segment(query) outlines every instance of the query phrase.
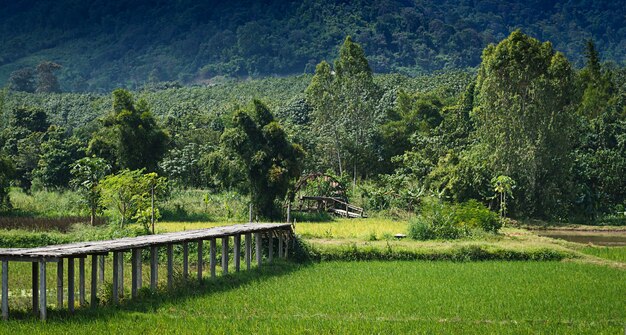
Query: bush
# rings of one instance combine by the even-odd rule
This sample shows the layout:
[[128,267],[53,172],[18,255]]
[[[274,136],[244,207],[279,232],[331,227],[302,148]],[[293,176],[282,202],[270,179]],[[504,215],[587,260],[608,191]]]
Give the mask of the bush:
[[455,206],[455,219],[460,225],[465,226],[471,229],[479,228],[487,232],[497,233],[502,226],[502,222],[498,218],[497,214],[491,211],[483,204],[473,199],[472,199],[464,203]]
[[424,199],[422,208],[419,215],[409,221],[408,235],[412,238],[418,240],[443,239],[455,239],[471,235],[478,229],[491,233],[497,233],[501,227],[501,223],[496,214],[490,211],[482,204],[475,200],[471,200],[467,202],[457,205],[453,205],[447,204],[438,199],[430,198]]

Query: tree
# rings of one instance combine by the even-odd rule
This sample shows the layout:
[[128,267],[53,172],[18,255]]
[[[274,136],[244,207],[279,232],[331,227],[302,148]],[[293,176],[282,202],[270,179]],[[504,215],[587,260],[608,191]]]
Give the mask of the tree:
[[158,163],[166,152],[169,139],[169,135],[158,125],[145,101],[140,99],[136,104],[130,92],[122,89],[118,89],[113,92],[113,109],[109,115],[102,120],[103,128],[91,138],[88,149],[88,154],[105,158],[116,168],[136,170],[144,168],[148,171],[157,171]]
[[9,81],[8,85],[11,90],[15,91],[19,91],[31,93],[34,93],[36,88],[35,85],[35,81],[34,72],[32,68],[23,68],[18,70],[14,71],[10,74]]
[[62,68],[62,66],[53,62],[49,61],[43,61],[36,66],[37,77],[37,85],[36,92],[41,93],[60,93],[61,89],[57,78],[54,72]]
[[155,205],[155,200],[157,196],[165,195],[167,188],[167,181],[165,177],[160,177],[154,172],[144,174],[142,170],[124,170],[114,175],[106,176],[100,183],[99,188],[102,192],[101,203],[115,216],[119,218],[121,227],[132,220],[141,223],[148,232],[149,230],[149,225],[152,224],[152,231],[154,234],[154,225],[156,220],[160,215]]
[[615,85],[613,82],[611,71],[603,68],[598,53],[592,40],[588,40],[586,46],[586,65],[580,72],[579,78],[581,87],[583,91],[581,102],[578,108],[578,112],[589,119],[594,119],[607,112],[610,107],[615,104]]
[[3,151],[10,156],[14,164],[15,170],[15,175],[21,187],[25,189],[30,189],[33,176],[33,171],[37,168],[40,157],[41,147],[45,134],[50,124],[44,111],[38,108],[26,107],[22,107],[14,109],[9,121],[9,126],[2,131]]
[[304,152],[299,145],[291,143],[282,128],[274,118],[269,109],[258,100],[254,100],[251,107],[247,110],[240,110],[236,111],[233,122],[235,127],[226,130],[222,136],[221,141],[226,150],[234,153],[245,167],[252,201],[258,214],[271,219],[279,218],[280,212],[275,204],[275,200],[284,200],[290,185],[301,173],[300,161],[304,156]]
[[517,213],[534,216],[561,216],[567,209],[572,182],[570,171],[572,164],[570,157],[574,132],[574,105],[576,98],[574,87],[574,74],[568,61],[561,52],[555,52],[549,42],[542,43],[535,39],[527,36],[517,30],[497,45],[490,45],[484,51],[477,79],[475,107],[472,112],[479,140],[486,145],[491,154],[487,157],[494,175],[506,175],[516,180],[518,185],[515,206]]
[[6,157],[0,154],[0,213],[11,208],[11,205],[9,197],[10,183],[13,177],[15,171],[14,170],[12,162]]
[[363,173],[370,171],[374,151],[373,142],[376,126],[380,118],[375,108],[375,104],[379,97],[378,89],[374,83],[371,69],[362,48],[348,36],[340,49],[339,58],[334,62],[334,72],[328,63],[324,61],[317,65],[314,77],[306,90],[307,101],[314,109],[313,118],[315,126],[323,138],[330,139],[332,149],[327,151],[337,157],[338,174],[342,175],[345,169],[344,165],[348,164],[352,165],[355,183],[359,170]]
[[94,225],[96,216],[101,200],[101,190],[99,186],[99,182],[107,174],[110,169],[110,167],[104,159],[95,157],[85,157],[78,160],[72,165],[71,172],[73,178],[71,183],[82,195],[85,202],[88,206],[90,210],[90,222],[92,226]]
[[84,156],[83,146],[80,140],[76,136],[68,137],[64,128],[51,126],[46,133],[44,137],[44,141],[41,145],[41,151],[37,168],[32,174],[39,179],[45,187],[52,188],[67,188],[72,177],[70,169],[72,164],[79,158]]
[[515,181],[511,178],[504,175],[499,175],[501,176],[494,177],[491,181],[493,189],[496,193],[495,197],[498,199],[499,206],[500,210],[499,211],[501,221],[506,218],[507,208],[507,196],[512,198],[513,194],[513,190],[515,187]]

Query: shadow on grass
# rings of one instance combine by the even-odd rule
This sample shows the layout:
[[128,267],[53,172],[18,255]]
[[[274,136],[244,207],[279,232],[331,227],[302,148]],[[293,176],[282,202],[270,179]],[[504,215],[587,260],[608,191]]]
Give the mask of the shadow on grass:
[[[174,286],[171,290],[161,286],[157,291],[153,292],[147,287],[143,287],[136,298],[123,297],[118,305],[113,305],[109,302],[103,302],[95,308],[86,307],[77,308],[73,315],[65,308],[60,310],[48,308],[48,314],[47,323],[89,323],[95,321],[106,321],[126,312],[154,313],[164,304],[175,304],[198,298],[205,297],[240,288],[251,283],[288,275],[313,263],[298,263],[276,259],[273,264],[263,264],[261,269],[252,267],[249,271],[242,267],[242,271],[221,276],[212,279],[205,276],[200,283],[195,277],[195,273],[189,273],[189,279],[185,280],[179,275],[174,278]],[[36,320],[31,311],[25,310],[10,311],[10,320],[17,321],[32,321]],[[106,299],[110,298],[110,285],[105,289],[109,293]]]

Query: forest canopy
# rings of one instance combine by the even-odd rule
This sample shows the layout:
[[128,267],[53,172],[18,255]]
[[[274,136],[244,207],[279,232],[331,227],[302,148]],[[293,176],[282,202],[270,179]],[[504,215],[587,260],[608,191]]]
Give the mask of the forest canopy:
[[0,83],[6,83],[12,73],[25,75],[24,69],[34,69],[41,60],[49,60],[63,66],[58,71],[61,90],[75,92],[92,91],[107,92],[119,87],[137,89],[148,83],[176,81],[186,84],[209,82],[217,76],[241,77],[313,73],[319,61],[333,59],[342,40],[348,35],[363,47],[371,67],[377,73],[422,74],[437,70],[461,69],[480,65],[482,51],[489,43],[497,43],[518,28],[533,37],[551,41],[555,49],[566,54],[576,68],[584,65],[585,40],[593,38],[603,59],[623,65],[626,59],[626,28],[623,23],[626,9],[620,1],[463,0],[423,1],[346,1],[324,0],[288,1],[200,1],[192,0],[155,2],[146,0],[44,1],[15,0],[4,2],[0,17]]

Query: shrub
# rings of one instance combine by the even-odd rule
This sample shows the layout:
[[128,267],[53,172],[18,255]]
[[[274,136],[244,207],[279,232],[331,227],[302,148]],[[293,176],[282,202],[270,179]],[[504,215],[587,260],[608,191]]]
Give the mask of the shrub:
[[501,228],[502,224],[497,215],[497,214],[491,211],[483,204],[473,199],[472,199],[464,203],[455,206],[455,220],[461,225],[472,229],[479,228],[487,232],[496,233]]
[[496,233],[501,227],[501,223],[496,214],[490,211],[482,204],[475,200],[471,200],[467,202],[457,205],[453,205],[447,204],[437,199],[428,198],[424,200],[422,208],[418,216],[409,221],[409,227],[408,231],[411,238],[419,240],[440,239],[454,239],[471,235],[475,231],[479,229],[491,233]]

